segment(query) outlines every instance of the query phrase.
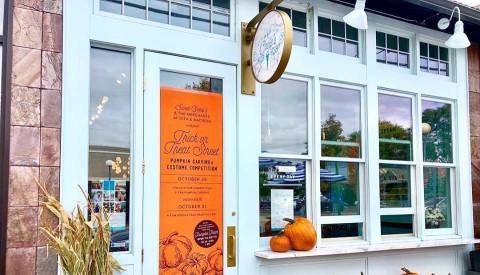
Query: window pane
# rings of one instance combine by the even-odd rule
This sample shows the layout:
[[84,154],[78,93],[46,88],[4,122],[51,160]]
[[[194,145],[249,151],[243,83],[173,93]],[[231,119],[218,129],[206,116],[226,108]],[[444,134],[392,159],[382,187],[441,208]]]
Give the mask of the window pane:
[[[260,193],[260,236],[264,237],[276,235],[282,230],[285,224],[283,218],[291,218],[299,216],[306,217],[306,161],[271,159],[260,159],[259,163]],[[285,217],[283,213],[289,213],[289,216]]]
[[149,20],[153,21],[167,24],[168,22],[168,1],[149,0]]
[[410,166],[406,165],[402,165],[380,164],[379,171],[380,193],[380,204],[381,208],[396,208],[411,207],[411,183]]
[[426,57],[428,57],[428,44],[426,43],[421,42],[420,45],[420,55]]
[[334,157],[350,157],[357,158],[361,157],[361,119],[360,110],[361,106],[360,91],[351,89],[322,85],[321,90],[322,146],[322,155]]
[[394,35],[387,34],[387,48],[389,49],[398,50],[398,37]]
[[147,0],[125,0],[124,5],[124,9],[125,15],[133,17],[145,19],[146,14],[145,9],[146,11],[145,2]]
[[401,37],[399,37],[399,50],[404,52],[409,53],[409,39]]
[[262,96],[262,116],[261,120],[262,130],[262,152],[275,153],[302,154],[308,154],[307,109],[307,100],[308,86],[307,82],[287,79],[281,79],[273,84],[266,84],[262,85],[261,98]]
[[425,167],[423,172],[424,184],[425,215],[425,224],[427,229],[444,228],[451,228],[452,226],[451,192],[450,181],[450,168],[443,168]]
[[440,47],[440,60],[448,62],[449,57],[447,56],[449,56],[448,49],[444,47]]
[[438,60],[430,59],[429,58],[428,64],[429,68],[429,72],[431,72],[436,74],[440,73],[438,72],[439,68],[439,64]]
[[377,48],[376,50],[376,54],[377,62],[384,63],[386,63],[386,50],[383,48]]
[[398,59],[399,63],[399,66],[402,67],[409,68],[409,54],[402,53],[400,52],[398,56],[399,60]]
[[347,41],[346,55],[349,56],[354,57],[358,57],[358,44],[357,42]]
[[174,25],[183,27],[188,28],[190,28],[190,10],[189,6],[173,3],[171,3],[171,24]]
[[442,62],[440,62],[439,65],[439,71],[440,75],[447,76],[448,76],[448,63]]
[[397,65],[398,63],[398,52],[389,50],[387,52],[387,62],[388,64]]
[[452,115],[451,104],[426,100],[422,100],[422,123],[423,145],[423,153],[424,161],[429,162],[451,163],[453,161],[452,156]]
[[362,237],[363,235],[363,224],[361,223],[350,223],[346,224],[325,224],[321,226],[322,238],[335,238],[356,237]]
[[210,8],[211,2],[210,0],[192,0],[192,4],[195,6],[196,6],[208,9]]
[[345,38],[345,23],[334,20],[332,20],[332,29],[333,35],[338,37]]
[[169,71],[165,71],[161,70],[161,81],[163,87],[170,87],[182,89],[194,90],[199,91],[219,93],[223,93],[223,83],[222,79],[213,78],[202,76],[183,73],[178,73]]
[[318,38],[319,49],[323,51],[327,51],[330,52],[331,50],[331,38],[329,36],[319,35]]
[[294,29],[293,30],[293,44],[296,45],[304,47],[308,46],[307,45],[307,35],[306,30]]
[[354,40],[354,41],[358,41],[358,29],[355,28],[350,26],[351,25],[346,25],[346,34],[347,39]]
[[192,28],[198,30],[209,32],[210,30],[210,11],[202,9],[194,8],[192,10]]
[[359,163],[335,162],[322,161],[320,164],[320,185],[321,193],[320,197],[321,205],[321,216],[339,216],[358,215],[360,214],[359,181]]
[[413,234],[413,215],[381,215],[381,235],[407,234]]
[[377,47],[386,47],[386,41],[385,43],[386,37],[385,33],[380,32],[376,32],[376,43]]
[[224,35],[225,36],[229,36],[229,29],[230,24],[229,19],[229,15],[227,14],[223,14],[214,12],[213,15],[213,33],[218,34]]
[[331,34],[331,20],[326,18],[320,17],[318,17],[318,29],[320,33],[329,34]]
[[100,10],[113,13],[120,14],[122,13],[122,0],[100,0]]
[[335,53],[345,55],[346,49],[345,41],[342,39],[333,38],[332,41],[332,52]]
[[421,71],[428,72],[428,59],[423,57],[421,57],[420,60],[420,67]]
[[92,48],[91,53],[91,80],[89,122],[89,166],[88,170],[89,192],[96,212],[103,208],[112,215],[112,239],[110,247],[110,251],[129,251],[129,198],[130,172],[131,100],[131,57],[129,53],[125,53],[107,50]]
[[294,10],[292,10],[292,21],[293,27],[305,29],[307,28],[306,23],[306,13]]
[[382,94],[378,94],[379,110],[379,150],[381,159],[390,160],[404,160],[408,161],[412,160],[412,102],[411,98]]
[[438,59],[439,57],[439,55],[438,50],[439,52],[438,46],[433,45],[429,44],[429,57],[434,59]]
[[260,11],[267,7],[268,5],[268,4],[263,2],[259,2],[259,11]]
[[215,9],[219,11],[228,13],[230,9],[230,0],[213,0],[213,5]]

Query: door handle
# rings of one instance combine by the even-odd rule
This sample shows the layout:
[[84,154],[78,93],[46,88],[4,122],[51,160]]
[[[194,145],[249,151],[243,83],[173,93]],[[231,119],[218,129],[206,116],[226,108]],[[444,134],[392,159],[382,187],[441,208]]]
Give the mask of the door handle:
[[235,267],[236,265],[236,227],[234,226],[228,226],[227,229],[227,267]]

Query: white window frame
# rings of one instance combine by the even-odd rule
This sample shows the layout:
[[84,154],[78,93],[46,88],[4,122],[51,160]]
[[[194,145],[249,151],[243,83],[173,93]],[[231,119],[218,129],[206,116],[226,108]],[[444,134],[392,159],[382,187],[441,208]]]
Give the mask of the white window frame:
[[[314,215],[312,207],[314,199],[313,190],[313,179],[312,175],[314,168],[313,161],[314,147],[312,142],[313,138],[313,87],[311,78],[284,74],[281,79],[300,81],[307,83],[307,100],[306,104],[307,108],[307,132],[308,154],[304,155],[298,154],[270,153],[266,153],[260,152],[259,159],[281,159],[292,160],[305,161],[305,171],[306,175],[305,179],[306,197],[306,211],[308,219],[313,219]],[[260,247],[267,249],[269,248],[269,242],[272,237],[260,237]],[[261,92],[257,96],[261,98]]]
[[[319,239],[318,245],[330,245],[335,242],[342,241],[358,243],[366,240],[366,225],[365,218],[366,198],[365,193],[367,179],[365,171],[366,163],[366,141],[367,135],[365,109],[366,104],[365,99],[365,89],[361,86],[323,80],[319,79],[315,95],[315,140],[315,164],[314,176],[315,180],[314,187],[316,189],[315,206],[318,210],[316,213]],[[323,120],[321,116],[321,102],[322,86],[329,86],[348,89],[357,91],[360,95],[360,127],[361,133],[360,154],[360,158],[337,157],[323,156],[322,153],[321,124]],[[359,183],[358,197],[360,202],[359,208],[360,212],[359,215],[343,216],[321,216],[321,204],[320,200],[321,188],[320,174],[319,170],[321,161],[343,162],[352,163],[358,163]],[[361,223],[363,228],[362,232],[362,236],[357,237],[335,238],[330,238],[326,239],[321,237],[321,226],[328,224],[344,224],[347,223]]]
[[[417,65],[416,70],[418,70],[418,74],[423,76],[426,78],[430,78],[440,80],[455,81],[456,77],[455,64],[455,49],[452,49],[445,46],[443,42],[433,38],[423,35],[419,35],[415,47],[418,53],[416,57],[417,61]],[[420,66],[420,43],[425,43],[441,47],[447,48],[449,56],[448,59],[448,75],[446,76],[438,74],[434,74],[429,72],[425,72],[421,71]]]
[[[397,72],[410,73],[414,73],[417,66],[417,53],[415,45],[416,45],[415,40],[415,34],[398,28],[387,25],[379,24],[376,29],[376,32],[380,32],[385,33],[386,37],[388,34],[393,35],[409,39],[409,66],[408,68],[386,63],[376,62],[378,67],[379,65],[383,69],[392,70]],[[376,38],[375,41],[375,51],[377,47],[376,44]],[[388,50],[387,44],[384,49]],[[399,49],[396,50],[399,52]]]

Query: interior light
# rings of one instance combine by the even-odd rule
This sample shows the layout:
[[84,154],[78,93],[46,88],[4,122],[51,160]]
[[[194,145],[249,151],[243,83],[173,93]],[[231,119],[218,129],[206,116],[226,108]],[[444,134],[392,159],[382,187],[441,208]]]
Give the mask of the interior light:
[[365,9],[366,0],[357,0],[355,6],[354,10],[349,13],[343,17],[344,22],[353,27],[364,30],[368,29],[368,25],[367,16]]
[[444,30],[449,27],[451,21],[456,10],[458,13],[458,20],[455,24],[454,31],[453,35],[445,42],[445,45],[450,48],[468,48],[471,44],[467,36],[464,32],[464,24],[461,20],[461,15],[459,7],[455,7],[452,12],[450,19],[446,18],[440,19],[437,25],[439,29]]

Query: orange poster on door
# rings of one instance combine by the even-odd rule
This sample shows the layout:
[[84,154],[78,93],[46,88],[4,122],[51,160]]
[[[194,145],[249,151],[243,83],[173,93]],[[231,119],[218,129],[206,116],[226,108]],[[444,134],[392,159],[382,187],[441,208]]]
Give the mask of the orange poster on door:
[[161,87],[160,94],[160,219],[159,270],[160,274],[178,275],[187,274],[209,275],[222,274],[223,266],[223,122],[222,95],[217,93],[196,91],[165,87]]

